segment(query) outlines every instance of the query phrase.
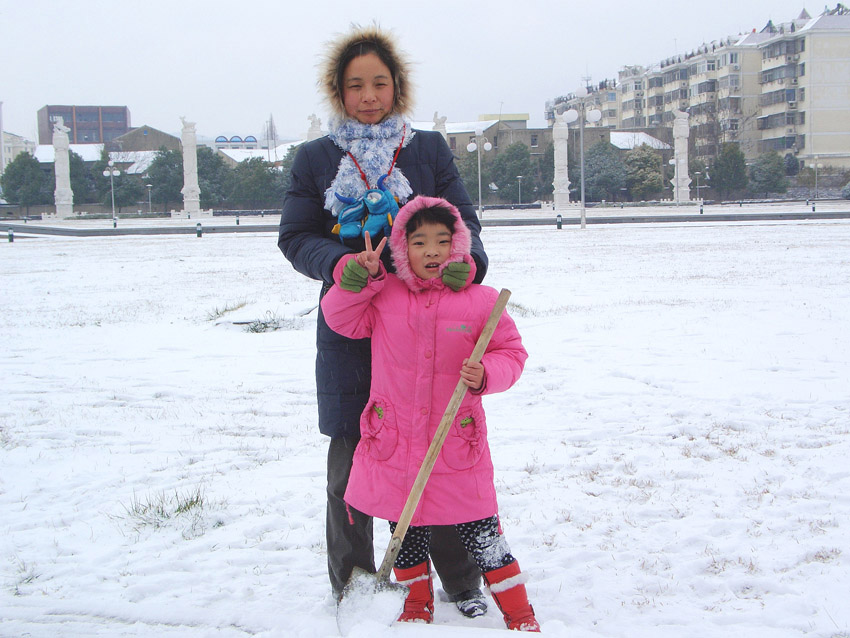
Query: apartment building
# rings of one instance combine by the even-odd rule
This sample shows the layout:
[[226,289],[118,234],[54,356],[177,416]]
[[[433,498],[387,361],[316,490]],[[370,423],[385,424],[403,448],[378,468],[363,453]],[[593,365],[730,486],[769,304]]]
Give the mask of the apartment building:
[[[657,128],[671,128],[676,109],[689,113],[691,155],[708,161],[715,156],[724,142],[737,142],[749,161],[765,152],[793,153],[806,165],[819,164],[850,168],[850,50],[850,13],[842,4],[813,18],[804,10],[795,20],[777,25],[769,21],[763,29],[705,44],[690,52],[670,57],[650,67],[624,65],[616,78],[589,87],[588,105],[603,109],[603,118],[596,126],[628,130],[647,129],[664,140]],[[569,94],[546,103],[546,117],[550,124],[554,122],[554,112],[575,106],[579,98]],[[614,92],[617,102],[608,100]]]
[[850,168],[850,75],[850,14],[836,10],[805,21],[801,20],[771,28],[770,37],[759,46],[762,55],[760,109],[757,125],[760,134],[759,151],[792,151],[807,165],[818,163]]

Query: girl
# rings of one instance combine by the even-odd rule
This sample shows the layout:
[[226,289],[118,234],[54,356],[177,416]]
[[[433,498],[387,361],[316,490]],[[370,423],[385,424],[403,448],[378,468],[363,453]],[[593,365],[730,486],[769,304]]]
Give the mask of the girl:
[[403,207],[395,218],[389,243],[397,275],[388,273],[380,258],[388,239],[383,238],[374,250],[367,235],[365,251],[341,259],[334,270],[335,285],[321,301],[327,326],[351,339],[371,338],[373,364],[370,397],[360,421],[361,434],[345,496],[346,503],[362,512],[396,522],[460,375],[469,388],[443,446],[407,532],[394,567],[397,580],[411,587],[400,621],[433,620],[433,598],[429,557],[430,525],[454,525],[469,552],[473,555],[510,630],[540,631],[517,564],[500,532],[493,475],[481,394],[505,391],[520,377],[527,355],[513,320],[504,313],[480,363],[471,364],[467,361],[498,294],[490,287],[445,281],[444,276],[456,263],[475,267],[469,252],[472,238],[457,209],[441,198],[417,197]]
[[[367,194],[389,194],[380,202],[392,209],[415,194],[442,196],[458,208],[470,232],[475,269],[452,276],[465,282],[467,276],[481,282],[486,272],[488,261],[479,237],[480,224],[458,174],[451,151],[438,131],[414,131],[407,120],[412,104],[408,65],[390,36],[375,26],[355,29],[332,43],[322,66],[320,84],[333,115],[327,136],[302,145],[294,160],[289,191],[284,202],[278,244],[284,255],[301,274],[323,282],[320,298],[333,283],[333,270],[342,257],[364,250],[364,238],[358,230],[357,209]],[[353,455],[359,436],[359,418],[368,398],[371,364],[370,343],[346,338],[329,330],[320,311],[317,323],[316,381],[320,432],[330,437],[327,465],[327,509],[326,528],[329,576],[334,593],[338,598],[355,565],[374,573],[371,518],[359,512],[347,512],[343,499]],[[434,528],[432,558],[447,594],[467,616],[486,612],[477,565],[469,557],[453,528]],[[342,225],[340,216],[354,211],[354,222]],[[392,271],[389,254],[383,254],[384,267]],[[386,232],[386,227],[372,234],[376,241]]]

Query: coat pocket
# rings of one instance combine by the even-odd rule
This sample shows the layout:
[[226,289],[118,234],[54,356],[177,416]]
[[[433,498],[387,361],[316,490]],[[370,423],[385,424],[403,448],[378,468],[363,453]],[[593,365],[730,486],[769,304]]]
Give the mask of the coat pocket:
[[395,412],[391,404],[379,397],[371,397],[361,416],[360,422],[361,438],[359,445],[365,453],[376,460],[383,461],[391,457],[397,446],[398,440],[398,431]]
[[459,411],[448,433],[441,452],[444,461],[448,467],[457,470],[467,469],[475,465],[480,459],[485,446],[486,426],[484,411],[480,406],[476,405]]

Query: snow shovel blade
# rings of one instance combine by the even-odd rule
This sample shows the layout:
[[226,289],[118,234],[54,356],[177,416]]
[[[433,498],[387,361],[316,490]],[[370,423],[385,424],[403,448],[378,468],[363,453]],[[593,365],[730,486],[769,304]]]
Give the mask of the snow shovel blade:
[[397,620],[403,608],[409,589],[404,586],[379,577],[356,566],[349,580],[345,586],[337,608],[337,625],[342,635],[346,637],[355,625],[367,622],[388,626]]

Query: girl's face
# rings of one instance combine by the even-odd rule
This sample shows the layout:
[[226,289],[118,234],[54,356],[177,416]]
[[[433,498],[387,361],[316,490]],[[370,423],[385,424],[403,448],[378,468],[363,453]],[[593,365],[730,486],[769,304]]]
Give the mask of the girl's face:
[[375,53],[371,52],[351,59],[343,74],[343,101],[346,115],[364,124],[375,124],[380,122],[392,112],[394,97],[394,84],[390,70]]
[[408,249],[408,259],[414,273],[421,279],[431,279],[440,275],[440,267],[449,257],[451,252],[452,234],[449,228],[441,223],[425,223],[407,236]]

